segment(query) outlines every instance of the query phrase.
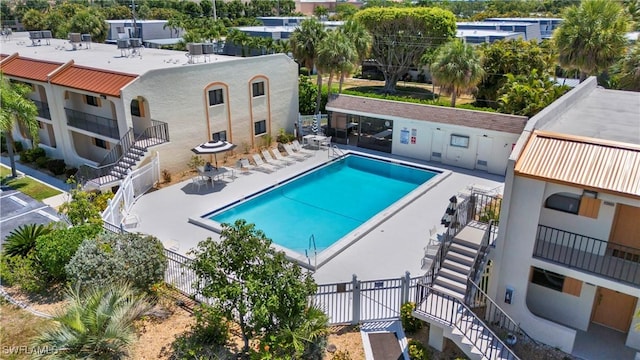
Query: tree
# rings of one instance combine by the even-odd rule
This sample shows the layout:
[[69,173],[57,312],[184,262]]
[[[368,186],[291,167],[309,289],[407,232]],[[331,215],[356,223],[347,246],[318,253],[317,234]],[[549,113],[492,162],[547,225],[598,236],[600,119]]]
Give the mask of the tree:
[[299,110],[300,114],[305,115],[313,115],[316,107],[316,102],[317,94],[318,90],[316,85],[312,83],[312,82],[308,76],[301,75],[299,78]]
[[625,35],[630,24],[628,15],[617,2],[606,0],[583,0],[579,7],[573,6],[566,9],[563,15],[564,20],[554,33],[553,40],[558,50],[560,64],[563,68],[580,70],[580,81],[585,80],[590,75],[595,75],[611,66],[623,55],[627,42]]
[[34,353],[34,358],[39,359],[81,358],[104,359],[124,359],[129,357],[129,347],[137,339],[133,322],[149,311],[151,307],[145,296],[138,295],[130,286],[121,284],[104,287],[96,287],[85,293],[71,289],[67,290],[67,307],[53,318],[55,325],[42,330],[32,343],[34,347],[43,351]]
[[479,57],[472,46],[466,44],[459,40],[454,40],[442,46],[439,52],[430,68],[435,81],[451,91],[451,106],[455,107],[457,97],[458,93],[472,89],[481,81],[484,75],[484,71],[481,65]]
[[[326,35],[324,28],[317,20],[311,18],[303,21],[298,28],[294,30],[289,40],[289,44],[292,52],[295,59],[310,71],[313,71],[318,55],[318,47],[321,41]],[[316,69],[317,73],[318,99],[316,105],[315,115],[319,113],[322,84],[322,74],[320,69]]]
[[329,13],[329,9],[323,6],[316,6],[313,11],[314,16],[320,20],[324,17],[326,17]]
[[59,208],[59,213],[64,215],[72,225],[94,224],[100,227],[102,226],[103,222],[100,209],[96,205],[94,200],[95,196],[83,190],[80,184],[77,184],[76,187],[70,190],[70,200],[62,204]]
[[520,75],[506,74],[507,81],[499,91],[499,100],[501,112],[531,117],[546,107],[570,89],[566,86],[558,86],[545,74],[540,74],[534,69],[530,74]]
[[88,287],[102,287],[114,283],[125,281],[139,291],[149,291],[151,286],[163,280],[167,262],[162,244],[156,237],[130,233],[115,234],[111,233],[102,233],[95,239],[85,239],[65,267],[67,277],[74,286],[84,289]]
[[261,333],[266,340],[285,327],[296,329],[307,308],[308,298],[315,290],[315,284],[310,274],[302,272],[301,267],[287,260],[283,252],[276,252],[271,246],[272,242],[252,224],[248,224],[243,220],[238,220],[232,225],[222,224],[221,240],[217,242],[210,239],[200,242],[196,248],[189,253],[195,257],[191,265],[197,276],[194,286],[198,293],[206,297],[216,298],[214,304],[227,319],[235,319],[238,323],[244,344],[243,351],[249,351],[249,341]]
[[8,154],[10,160],[12,177],[17,177],[14,153],[14,145],[13,130],[16,123],[27,129],[33,140],[33,146],[36,147],[38,140],[38,122],[36,119],[38,112],[36,105],[26,97],[32,91],[30,87],[17,83],[12,83],[0,72],[0,102],[2,105],[0,108],[0,131],[5,132]]
[[41,11],[33,9],[29,9],[23,16],[22,21],[21,19],[22,24],[26,30],[41,30],[46,28],[45,15]]
[[425,52],[432,50],[454,37],[456,29],[455,17],[451,12],[437,8],[368,8],[357,13],[354,18],[363,24],[369,31],[373,37],[372,56],[379,70],[384,74],[385,82],[383,93],[395,93],[397,81],[413,66],[419,63],[421,58]]
[[107,36],[108,30],[108,26],[104,17],[97,9],[90,9],[88,10],[79,10],[69,21],[69,31],[79,33],[90,34],[93,42],[104,42]]
[[498,92],[507,80],[506,74],[521,75],[525,75],[531,73],[534,69],[540,74],[546,74],[550,72],[551,64],[547,62],[547,53],[543,47],[535,40],[529,41],[525,41],[521,39],[515,40],[503,40],[488,44],[483,44],[480,48],[482,55],[482,65],[484,70],[485,76],[478,86],[478,91],[476,97],[476,102],[481,106],[497,108]]
[[[334,74],[342,74],[352,67],[352,65],[357,59],[357,54],[354,44],[345,35],[341,30],[334,30],[328,32],[326,37],[318,44],[318,52],[317,67],[318,67],[329,73],[328,84],[328,94],[330,97],[332,90],[332,82]],[[320,101],[319,96],[317,101]]]
[[[352,19],[346,21],[340,29],[353,45],[354,45],[357,57],[354,60],[352,68],[357,71],[358,67],[366,58],[370,53],[372,42],[372,36],[362,24]],[[344,80],[345,72],[341,71],[339,92],[341,93],[342,89],[342,85]]]
[[347,3],[338,3],[335,8],[335,11],[337,20],[345,20],[350,19],[358,12],[358,8],[355,5]]
[[621,90],[640,91],[640,42],[636,42],[633,48],[629,50],[627,54],[621,62],[619,84]]
[[31,253],[36,247],[36,239],[40,236],[48,234],[52,231],[52,226],[48,224],[47,225],[41,224],[27,224],[21,226],[14,230],[5,238],[3,246],[3,256],[18,256],[25,257]]

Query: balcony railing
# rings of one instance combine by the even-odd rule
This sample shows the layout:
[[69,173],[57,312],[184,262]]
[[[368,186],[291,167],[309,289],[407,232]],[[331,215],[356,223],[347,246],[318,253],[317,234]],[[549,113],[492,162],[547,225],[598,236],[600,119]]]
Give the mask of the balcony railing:
[[36,106],[38,110],[38,116],[42,118],[45,118],[51,120],[51,117],[48,103],[40,102],[42,101],[33,100],[32,101]]
[[116,119],[112,119],[90,114],[76,110],[65,108],[65,110],[67,117],[67,124],[76,128],[88,131],[115,139],[119,139],[120,138]]
[[635,285],[640,285],[640,249],[601,240],[542,225],[539,225],[537,233],[533,256],[542,259],[619,281]]

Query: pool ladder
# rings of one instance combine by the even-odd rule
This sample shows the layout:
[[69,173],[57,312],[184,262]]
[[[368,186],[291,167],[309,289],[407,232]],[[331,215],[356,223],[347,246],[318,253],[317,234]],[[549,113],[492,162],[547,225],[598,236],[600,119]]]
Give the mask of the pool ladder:
[[314,252],[314,262],[313,266],[314,270],[316,269],[317,265],[317,251],[314,234],[311,234],[309,241],[308,249],[309,250],[305,249],[305,255],[307,258],[310,267],[311,266],[311,260],[308,253],[312,248]]
[[335,145],[330,146],[329,157],[338,157],[343,156],[345,155],[343,151]]

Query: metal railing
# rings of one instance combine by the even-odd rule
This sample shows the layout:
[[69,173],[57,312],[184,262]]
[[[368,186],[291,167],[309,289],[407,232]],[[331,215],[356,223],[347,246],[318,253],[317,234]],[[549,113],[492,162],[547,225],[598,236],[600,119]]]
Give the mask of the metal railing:
[[[490,241],[495,235],[495,228],[493,224],[494,220],[490,220],[486,230],[481,241],[473,263],[470,269],[468,277],[473,283],[478,283],[479,278],[482,274],[482,271],[486,263]],[[469,288],[467,288],[467,293],[469,292]]]
[[36,106],[38,111],[38,115],[39,117],[51,120],[50,110],[49,107],[48,103],[43,102],[36,100],[31,100]]
[[535,244],[533,251],[533,257],[542,259],[587,272],[635,285],[640,285],[640,249],[598,239],[542,225],[538,225]]
[[416,292],[416,298],[429,299],[429,301],[422,301],[416,308],[416,312],[421,312],[428,316],[449,327],[458,329],[462,336],[466,338],[470,344],[480,351],[485,358],[492,359],[519,359],[517,355],[505,344],[495,332],[482,321],[480,317],[459,299],[453,296],[446,294],[426,285],[418,284],[418,288]]
[[81,111],[65,108],[65,112],[67,117],[67,124],[76,128],[84,130],[112,138],[117,139],[120,137],[117,123],[117,120],[87,113]]

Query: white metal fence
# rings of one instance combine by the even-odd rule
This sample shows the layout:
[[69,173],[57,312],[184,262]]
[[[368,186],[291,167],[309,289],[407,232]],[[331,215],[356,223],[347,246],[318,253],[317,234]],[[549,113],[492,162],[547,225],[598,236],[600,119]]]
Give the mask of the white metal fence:
[[159,158],[157,153],[151,158],[151,162],[136,169],[131,171],[123,180],[119,188],[112,199],[109,200],[107,207],[102,214],[102,219],[106,222],[115,225],[120,225],[125,217],[129,212],[132,206],[137,199],[159,182],[160,173]]

